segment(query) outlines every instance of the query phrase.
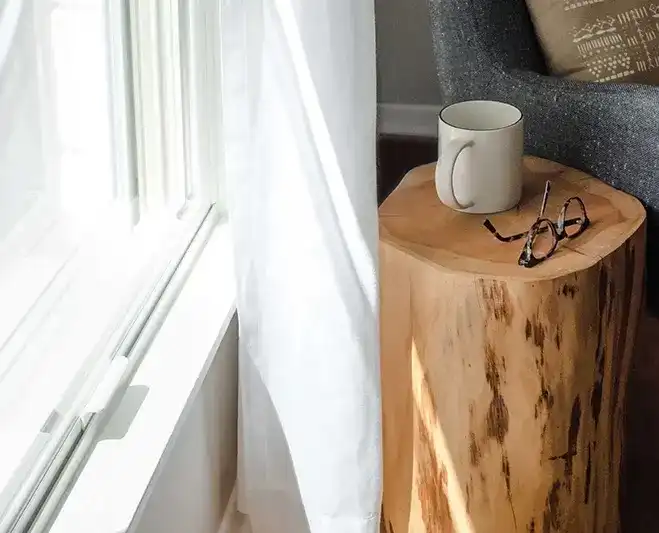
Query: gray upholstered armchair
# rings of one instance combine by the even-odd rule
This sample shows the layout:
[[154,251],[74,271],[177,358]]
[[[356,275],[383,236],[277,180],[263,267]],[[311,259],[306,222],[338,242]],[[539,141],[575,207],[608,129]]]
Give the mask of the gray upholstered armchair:
[[527,153],[549,158],[586,171],[642,200],[649,211],[648,255],[649,299],[653,307],[659,309],[659,227],[659,87],[627,84],[594,84],[549,77],[524,0],[429,0],[442,102],[446,104],[462,100],[483,98],[502,100],[518,106],[525,115]]

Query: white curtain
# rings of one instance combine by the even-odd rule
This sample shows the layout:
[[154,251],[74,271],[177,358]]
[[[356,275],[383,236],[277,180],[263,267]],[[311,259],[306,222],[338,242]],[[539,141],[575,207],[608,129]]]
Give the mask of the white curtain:
[[229,211],[235,239],[240,329],[240,401],[239,510],[248,516],[253,533],[374,533],[378,532],[381,491],[381,444],[377,264],[377,224],[375,130],[376,114],[374,0],[224,0],[222,53],[225,162]]

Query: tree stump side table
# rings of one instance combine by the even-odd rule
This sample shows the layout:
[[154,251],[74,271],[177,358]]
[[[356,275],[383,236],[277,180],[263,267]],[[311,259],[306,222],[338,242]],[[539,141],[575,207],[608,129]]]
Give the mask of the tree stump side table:
[[642,304],[645,243],[645,210],[635,199],[579,171],[542,159],[525,157],[525,193],[519,208],[489,217],[503,235],[527,230],[536,218],[547,178],[553,185],[546,215],[555,221],[565,199],[576,194],[583,199],[592,225],[578,239],[561,241],[553,257],[530,270],[516,265],[524,241],[501,244],[482,225],[485,216],[459,214],[442,205],[434,192],[434,164],[413,169],[380,208],[381,346],[383,401],[384,482],[383,529],[390,533],[618,532],[619,481],[626,383]]

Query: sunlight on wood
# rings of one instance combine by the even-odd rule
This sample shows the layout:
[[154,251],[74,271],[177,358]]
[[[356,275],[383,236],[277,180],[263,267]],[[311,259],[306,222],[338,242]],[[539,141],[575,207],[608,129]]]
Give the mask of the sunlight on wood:
[[[434,407],[434,402],[416,346],[413,341],[411,354],[413,395],[417,413],[416,422],[419,433],[428,437],[427,442],[429,449],[419,451],[427,457],[415,457],[415,463],[421,467],[424,461],[433,465],[435,471],[431,473],[435,478],[434,486],[430,489],[436,492],[427,496],[438,499],[441,503],[439,511],[444,511],[444,517],[438,515],[437,520],[441,523],[447,521],[453,524],[442,524],[441,531],[452,531],[456,533],[476,533],[469,515],[456,468],[443,432],[441,422],[437,417],[437,413]],[[417,472],[417,476],[421,477],[420,482],[424,482],[423,475]],[[439,464],[438,457],[443,459],[443,463]],[[435,477],[439,472],[439,480]],[[425,502],[419,501],[422,506]],[[441,509],[444,504],[446,508]]]

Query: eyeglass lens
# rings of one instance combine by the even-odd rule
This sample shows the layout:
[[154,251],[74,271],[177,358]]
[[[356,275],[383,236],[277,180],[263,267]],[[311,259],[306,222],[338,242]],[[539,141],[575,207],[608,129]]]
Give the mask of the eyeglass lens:
[[542,219],[534,224],[530,238],[532,255],[538,260],[542,260],[548,257],[554,250],[557,244],[557,235],[555,229],[550,221],[546,219]]
[[577,198],[571,198],[566,203],[564,209],[564,228],[565,235],[569,238],[575,237],[584,230],[587,218],[586,212],[584,206],[579,202]]

